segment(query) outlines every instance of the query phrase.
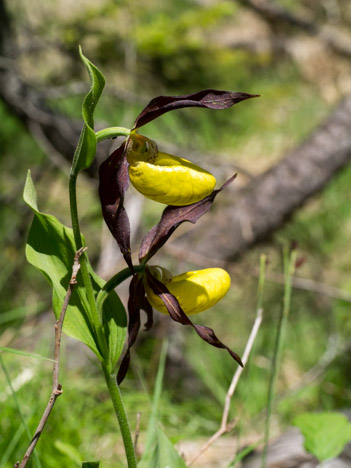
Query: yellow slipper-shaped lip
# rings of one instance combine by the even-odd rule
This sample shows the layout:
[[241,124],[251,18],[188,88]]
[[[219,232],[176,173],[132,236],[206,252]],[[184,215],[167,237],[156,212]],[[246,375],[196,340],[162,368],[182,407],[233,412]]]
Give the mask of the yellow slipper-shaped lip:
[[[170,293],[174,294],[185,314],[190,315],[199,313],[212,307],[223,298],[228,291],[230,286],[230,276],[226,271],[220,268],[211,268],[187,272],[173,277],[167,269],[157,266],[149,266],[149,270],[152,275],[166,286]],[[167,310],[162,300],[153,291],[146,281],[145,286],[148,300],[155,309],[163,313],[168,314]]]
[[158,152],[155,142],[137,134],[133,134],[130,141],[127,153],[127,158],[129,165],[129,174],[130,180],[135,189],[146,197],[158,202],[170,205],[180,206],[193,204],[201,200],[212,193],[216,184],[216,180],[212,174],[198,166],[185,159],[165,153]]

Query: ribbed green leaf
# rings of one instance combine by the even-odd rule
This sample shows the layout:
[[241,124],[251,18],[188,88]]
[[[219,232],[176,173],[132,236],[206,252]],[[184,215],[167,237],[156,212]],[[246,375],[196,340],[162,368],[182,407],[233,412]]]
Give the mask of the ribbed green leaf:
[[[27,260],[44,274],[53,287],[53,306],[55,317],[59,316],[72,272],[72,268],[75,251],[75,245],[73,231],[63,225],[53,216],[42,213],[38,210],[34,186],[29,172],[27,178],[24,194],[24,199],[34,212],[34,219],[29,234],[26,249]],[[89,311],[89,305],[80,272],[77,277],[77,284],[74,288],[66,314],[63,329],[66,334],[83,342],[101,359],[102,359],[87,317],[87,311]],[[112,366],[116,363],[122,351],[126,335],[126,315],[124,307],[115,292],[111,292],[104,303],[102,312],[104,323],[104,327],[109,347],[109,359]],[[94,292],[98,293],[105,282],[91,270],[90,273],[93,280]]]
[[[102,311],[104,330],[106,336],[106,340],[108,344],[109,358],[111,368],[114,368],[123,350],[123,349],[127,334],[127,315],[123,305],[115,291],[111,291],[103,304]],[[93,281],[93,286],[96,296],[106,282],[101,278],[91,269],[90,274]]]
[[145,454],[142,459],[138,464],[138,468],[186,468],[186,465],[184,461],[180,456],[172,444],[166,436],[158,426],[152,445],[149,449]]
[[305,413],[300,415],[295,418],[294,423],[300,430],[305,438],[304,445],[305,449],[314,456],[321,462],[338,456],[342,451],[344,447],[351,439],[351,424],[345,415],[338,413],[327,412],[323,413]]
[[96,151],[96,137],[94,129],[94,112],[103,90],[105,83],[105,79],[101,71],[84,56],[80,47],[79,51],[81,58],[88,72],[91,83],[91,87],[83,102],[82,113],[83,119],[85,124],[82,131],[73,161],[72,168],[73,173],[77,174],[91,165],[94,159]]

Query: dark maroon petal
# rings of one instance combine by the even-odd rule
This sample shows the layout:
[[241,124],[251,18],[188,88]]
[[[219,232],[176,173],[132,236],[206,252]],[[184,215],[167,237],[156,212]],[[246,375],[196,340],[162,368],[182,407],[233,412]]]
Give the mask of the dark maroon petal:
[[181,108],[192,107],[197,107],[220,110],[228,108],[235,104],[247,99],[260,96],[260,95],[237,92],[225,91],[210,89],[206,89],[201,91],[187,95],[173,96],[159,96],[151,100],[147,106],[142,111],[137,118],[134,124],[133,129],[139,128],[167,112]]
[[131,257],[130,238],[130,225],[128,216],[123,205],[125,192],[127,191],[129,184],[128,165],[126,155],[127,142],[126,141],[101,164],[99,172],[99,192],[103,215],[106,223],[112,234],[116,240],[123,256],[129,267],[133,269]]
[[226,349],[232,357],[239,365],[243,367],[243,364],[239,356],[217,338],[214,332],[211,328],[194,324],[185,313],[180,306],[178,301],[173,294],[171,294],[165,285],[152,276],[148,270],[146,270],[146,276],[149,285],[153,291],[163,302],[171,318],[175,321],[184,325],[189,325],[193,327],[197,333],[204,341],[213,346],[219,348]]
[[167,206],[163,212],[160,222],[149,231],[143,239],[141,245],[139,252],[139,260],[142,261],[149,260],[165,243],[180,224],[186,221],[194,223],[209,210],[217,195],[229,184],[235,179],[236,175],[234,175],[219,189],[214,191],[208,196],[196,203],[185,206]]
[[196,331],[201,338],[208,343],[213,346],[219,348],[226,349],[233,358],[238,362],[241,367],[243,367],[243,364],[240,357],[228,347],[218,339],[214,332],[214,330],[206,326],[194,325]]
[[130,350],[137,338],[140,328],[141,323],[140,316],[140,311],[144,310],[147,316],[147,321],[145,325],[145,330],[149,330],[153,323],[153,311],[151,306],[147,300],[145,294],[145,288],[141,277],[136,275],[131,280],[129,289],[128,312],[129,319],[128,324],[128,332],[127,349],[123,358],[122,359],[118,372],[117,379],[119,385],[124,379],[128,370],[130,361]]
[[127,349],[125,354],[121,362],[117,377],[118,384],[120,384],[124,379],[128,369],[130,360],[130,349],[136,341],[140,327],[140,307],[141,297],[145,297],[145,290],[141,279],[136,274],[132,279],[130,283],[129,289],[128,312],[128,332]]
[[141,309],[145,312],[147,317],[147,321],[144,325],[144,330],[147,331],[152,327],[153,323],[153,311],[152,307],[145,296],[142,298],[141,305]]
[[120,365],[117,376],[117,384],[120,385],[123,381],[126,375],[129,368],[130,360],[130,350],[128,349],[123,357],[123,358]]

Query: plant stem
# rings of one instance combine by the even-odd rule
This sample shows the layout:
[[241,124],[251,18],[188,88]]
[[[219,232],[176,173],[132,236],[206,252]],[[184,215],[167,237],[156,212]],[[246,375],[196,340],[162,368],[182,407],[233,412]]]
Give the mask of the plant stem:
[[277,328],[271,372],[269,384],[267,403],[267,412],[265,428],[264,446],[262,454],[262,461],[261,468],[266,468],[268,447],[270,432],[270,426],[275,394],[276,381],[278,373],[281,353],[284,340],[285,330],[290,309],[292,285],[292,279],[294,274],[297,254],[296,250],[292,250],[290,254],[288,249],[284,249],[284,272],[285,282],[283,308],[279,317]]
[[[128,278],[134,274],[128,267],[116,274],[108,280],[99,292],[96,301],[98,313],[101,314],[102,307],[105,300],[108,296],[111,291]],[[134,266],[134,273],[144,272],[145,267],[144,265]]]
[[[89,319],[93,328],[93,329],[97,336],[98,342],[100,346],[100,351],[103,357],[108,355],[107,345],[105,336],[103,332],[102,323],[99,318],[94,292],[89,272],[89,259],[84,251],[80,261],[82,277],[89,305]],[[83,246],[79,223],[77,203],[76,190],[77,174],[71,170],[69,182],[69,188],[70,206],[72,226],[77,251]]]
[[106,382],[115,411],[120,428],[122,437],[125,449],[128,466],[128,468],[136,468],[137,464],[133,441],[129,423],[126,411],[124,405],[119,387],[116,380],[116,375],[108,370],[108,368],[104,365],[102,365],[105,377]]
[[106,128],[95,133],[97,143],[98,143],[106,139],[116,138],[116,137],[120,136],[124,136],[128,137],[131,133],[130,129],[129,129],[122,127],[109,127],[111,128]]

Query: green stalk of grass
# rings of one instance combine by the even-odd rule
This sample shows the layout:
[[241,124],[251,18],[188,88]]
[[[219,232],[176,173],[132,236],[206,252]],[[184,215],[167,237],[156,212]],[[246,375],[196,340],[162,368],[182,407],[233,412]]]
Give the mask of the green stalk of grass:
[[20,425],[17,430],[12,437],[7,446],[0,459],[0,466],[4,467],[6,462],[7,463],[12,454],[12,453],[18,445],[20,440],[22,436],[25,431],[25,427],[22,425]]
[[31,305],[22,306],[2,312],[0,316],[0,325],[5,324],[14,320],[39,314],[41,312],[49,308],[47,304],[43,302]]
[[[4,362],[0,352],[0,364],[2,368],[6,378],[7,382],[12,394],[19,415],[23,425],[26,433],[30,442],[32,441],[32,437],[31,433],[27,424],[19,403],[16,392],[12,385],[11,379]],[[42,466],[37,451],[34,451],[34,456],[38,468],[42,468]]]
[[275,395],[276,383],[281,357],[287,323],[291,302],[292,280],[294,274],[297,255],[296,249],[290,252],[288,248],[285,248],[283,253],[284,273],[284,296],[283,307],[278,320],[271,371],[268,393],[264,440],[264,446],[262,454],[262,459],[261,468],[266,468],[268,446],[270,434],[270,427]]
[[0,353],[3,352],[7,352],[31,358],[48,361],[51,362],[56,362],[55,360],[41,356],[37,354],[31,353],[24,351],[19,350],[11,348],[0,346]]

